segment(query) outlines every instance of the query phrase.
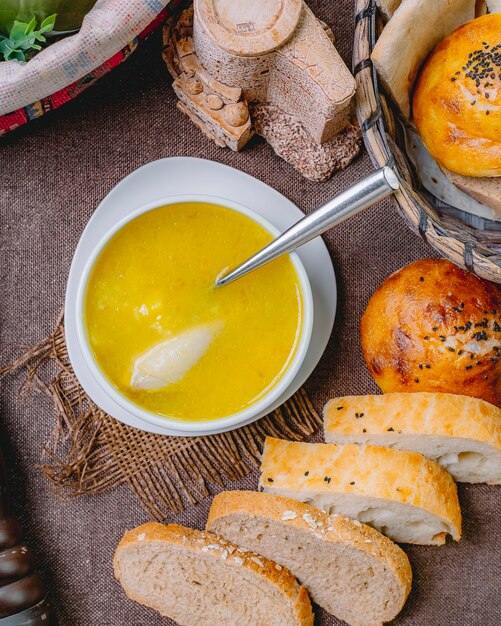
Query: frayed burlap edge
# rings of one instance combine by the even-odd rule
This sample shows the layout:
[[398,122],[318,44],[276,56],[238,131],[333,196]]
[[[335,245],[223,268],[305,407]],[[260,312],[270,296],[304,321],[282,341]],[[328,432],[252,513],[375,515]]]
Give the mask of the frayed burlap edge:
[[26,348],[22,356],[0,370],[0,377],[23,368],[27,374],[19,393],[28,394],[35,387],[49,397],[55,409],[56,421],[54,429],[43,450],[41,468],[57,494],[61,496],[76,496],[94,494],[126,483],[151,518],[161,521],[210,494],[210,485],[223,487],[225,480],[234,481],[244,477],[259,464],[260,452],[264,439],[268,435],[293,440],[300,440],[314,433],[322,422],[303,388],[281,407],[259,421],[231,432],[203,437],[172,437],[147,433],[121,423],[108,415],[92,402],[81,387],[71,367],[68,357],[64,333],[64,322],[61,314],[52,333],[42,343]]

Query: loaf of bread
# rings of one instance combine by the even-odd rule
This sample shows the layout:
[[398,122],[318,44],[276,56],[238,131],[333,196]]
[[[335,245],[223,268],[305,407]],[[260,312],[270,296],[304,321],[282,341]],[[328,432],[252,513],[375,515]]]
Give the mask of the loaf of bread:
[[501,409],[484,401],[464,396],[442,393],[417,392],[413,393],[393,393],[374,395],[338,397],[328,402],[324,410],[324,432],[326,441],[343,445],[347,443],[367,444],[417,452],[434,460],[447,470],[456,481],[472,483],[485,482],[492,484],[501,484]]
[[417,453],[382,447],[349,444],[342,446],[334,444],[293,442],[267,437],[264,447],[261,466],[260,488],[267,492],[309,503],[331,514],[337,513],[354,518],[375,528],[397,542],[432,545],[444,545],[448,533],[458,542],[461,535],[461,516],[456,485],[450,475],[435,462]]
[[[463,24],[473,19],[475,15],[475,0],[403,0],[383,30],[375,46],[371,57],[378,73],[380,79],[405,117],[409,119],[411,110],[410,96],[421,65],[431,51],[444,37]],[[394,9],[396,3],[385,2],[388,12]]]
[[501,406],[501,286],[481,279],[444,259],[422,259],[403,268],[385,280],[371,298],[361,320],[360,333],[363,353],[370,373],[383,392],[410,391],[430,391],[467,395],[483,399],[497,406]]
[[167,525],[147,523],[125,534],[114,553],[114,572],[129,598],[154,609],[184,626],[207,626],[211,625],[240,626],[247,624],[258,626],[313,626],[313,615],[308,594],[288,570],[256,554],[241,550],[214,535],[173,524]]
[[415,87],[413,99],[413,118],[420,136],[428,150],[438,163],[453,172],[467,177],[488,177],[501,176],[501,62],[499,56],[501,41],[501,13],[485,15],[465,24],[444,38],[434,49],[421,70]]
[[237,545],[255,551],[289,569],[307,589],[316,603],[351,626],[378,626],[394,618],[403,606],[411,588],[412,572],[408,558],[398,546],[377,531],[352,519],[338,515],[329,516],[315,507],[286,498],[269,494],[246,491],[235,491],[218,494],[212,503],[207,523],[207,530],[217,534]]

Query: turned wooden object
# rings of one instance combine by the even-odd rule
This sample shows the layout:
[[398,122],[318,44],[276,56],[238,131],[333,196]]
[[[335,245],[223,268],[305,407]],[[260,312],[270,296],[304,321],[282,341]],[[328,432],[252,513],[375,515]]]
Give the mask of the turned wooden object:
[[323,25],[302,0],[194,0],[193,42],[196,54],[203,68],[220,82],[241,88],[243,97],[247,102],[268,102],[299,119],[316,143],[323,143],[345,128],[350,119],[350,103],[355,91],[355,81],[337,52]]
[[349,125],[352,99],[355,92],[355,81],[334,47],[332,33],[315,16],[302,0],[194,0],[193,8],[183,12],[164,51],[164,56],[174,80],[173,86],[180,101],[179,106],[197,126],[219,145],[240,150],[254,133],[247,103],[263,103],[271,105],[300,123],[307,132],[312,144],[320,145],[330,140]]
[[32,551],[23,543],[21,529],[18,522],[12,515],[11,505],[8,490],[4,461],[0,450],[0,626],[53,626],[54,618],[47,599],[43,584],[39,576],[34,570],[34,560]]

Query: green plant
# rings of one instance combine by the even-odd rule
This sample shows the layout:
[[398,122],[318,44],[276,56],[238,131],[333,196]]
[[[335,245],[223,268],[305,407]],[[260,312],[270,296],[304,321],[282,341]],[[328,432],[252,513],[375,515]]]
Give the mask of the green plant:
[[45,43],[46,41],[44,34],[53,30],[56,18],[56,13],[44,19],[37,30],[37,21],[34,16],[28,23],[15,21],[8,36],[0,34],[0,55],[5,61],[10,60],[16,60],[22,62],[26,61],[34,52],[42,49],[40,43]]

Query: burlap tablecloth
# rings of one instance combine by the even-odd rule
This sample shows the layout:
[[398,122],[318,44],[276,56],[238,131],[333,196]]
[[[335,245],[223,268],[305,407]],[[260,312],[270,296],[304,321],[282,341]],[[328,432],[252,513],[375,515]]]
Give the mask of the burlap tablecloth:
[[[13,341],[36,342],[49,332],[63,301],[67,274],[76,243],[95,206],[121,178],[148,161],[172,155],[187,155],[215,159],[243,170],[272,185],[308,212],[372,169],[366,154],[328,183],[309,183],[273,154],[265,143],[257,141],[240,155],[214,147],[175,107],[175,101],[160,54],[160,38],[158,32],[133,58],[75,102],[2,143],[0,177],[0,341],[3,346]],[[127,600],[112,574],[112,553],[124,530],[146,521],[146,515],[126,489],[60,503],[54,498],[36,466],[54,421],[49,401],[39,394],[22,403],[17,396],[20,377],[1,382],[0,433],[7,455],[17,511],[55,601],[61,626],[159,626],[173,623]],[[406,547],[416,576],[410,600],[396,623],[409,626],[444,626],[448,625],[491,626],[501,623],[500,488],[481,486],[460,486],[460,498],[464,514],[464,537],[460,544],[449,543],[444,547]],[[339,305],[332,341],[307,387],[319,410],[331,394],[352,394],[376,391],[362,360],[358,337],[358,320],[371,293],[384,278],[404,264],[435,253],[408,229],[394,207],[387,201],[344,224],[326,237],[338,277]],[[349,65],[353,32],[353,8],[351,0],[318,0],[310,3],[319,17],[334,27],[339,51]],[[176,517],[177,522],[203,528],[210,499]],[[257,478],[254,474],[233,488],[255,488]],[[326,626],[340,623],[319,611],[318,625]]]

